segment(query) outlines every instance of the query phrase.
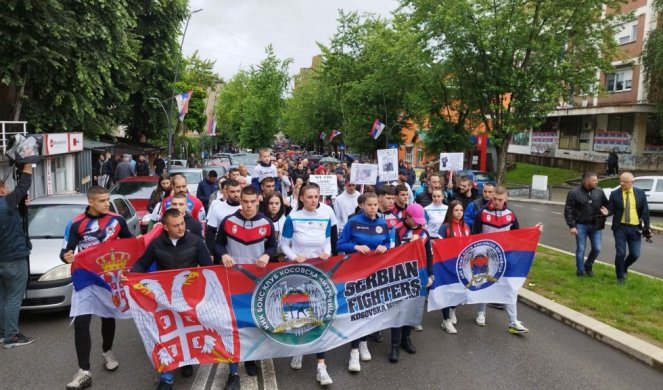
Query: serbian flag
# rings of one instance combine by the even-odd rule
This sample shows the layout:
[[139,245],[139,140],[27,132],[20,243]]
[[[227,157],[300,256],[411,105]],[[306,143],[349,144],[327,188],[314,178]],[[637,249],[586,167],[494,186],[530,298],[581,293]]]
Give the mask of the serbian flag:
[[183,93],[175,96],[178,108],[179,116],[178,116],[180,121],[183,121],[185,116],[188,111],[188,105],[193,92],[194,91],[190,90],[188,91]]
[[377,139],[381,134],[385,127],[385,125],[378,119],[376,119],[373,123],[372,128],[371,126],[370,134],[372,138]]
[[517,302],[517,291],[524,283],[532,264],[540,236],[538,227],[437,240],[433,241],[433,271],[435,280],[430,292],[427,311],[468,303],[494,303],[509,304]]
[[418,240],[380,254],[356,254],[333,257],[327,260],[310,259],[303,263],[269,263],[265,268],[244,264],[229,268],[214,266],[145,273],[129,273],[123,286],[129,299],[134,319],[148,354],[158,372],[169,371],[184,365],[246,361],[309,354],[330,350],[382,329],[419,324],[423,316],[428,276],[423,240]]
[[330,142],[337,136],[341,135],[342,133],[340,131],[336,130],[332,130],[331,134],[330,135]]
[[212,136],[216,135],[216,125],[217,125],[215,117],[209,117],[208,119],[207,128],[208,126],[207,133],[208,135]]
[[123,272],[131,268],[145,250],[150,241],[162,232],[162,225],[158,224],[147,234],[139,238],[127,238],[116,240],[110,240],[77,253],[71,267],[71,275],[74,289],[73,291],[70,312],[71,317],[88,314],[93,314],[108,318],[131,318],[131,314],[126,296],[120,285],[120,278]]
[[324,141],[324,140],[326,136],[327,135],[323,132],[321,132],[319,136],[319,139]]

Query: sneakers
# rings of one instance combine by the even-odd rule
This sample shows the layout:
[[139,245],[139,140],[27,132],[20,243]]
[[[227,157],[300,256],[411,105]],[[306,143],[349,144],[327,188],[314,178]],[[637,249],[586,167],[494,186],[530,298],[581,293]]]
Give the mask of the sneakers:
[[233,373],[229,374],[228,379],[224,388],[224,390],[239,390],[240,388],[240,379],[238,374],[231,374]]
[[302,368],[302,361],[303,355],[300,355],[292,357],[290,364],[290,366],[293,370],[294,369],[298,370]]
[[423,326],[421,325],[415,325],[414,327],[413,325],[413,330],[418,331],[423,331]]
[[[447,320],[443,320],[441,327],[448,333],[452,334],[456,334],[457,332],[457,330],[455,328],[451,319]],[[484,322],[485,324],[485,319]]]
[[521,334],[529,332],[529,331],[530,330],[523,326],[522,322],[518,321],[512,323],[510,323],[508,329],[509,333],[514,334]]
[[359,350],[353,349],[351,351],[350,358],[348,366],[348,371],[353,372],[360,372],[361,370],[359,354]]
[[88,371],[80,369],[74,376],[71,382],[66,385],[66,390],[74,390],[83,389],[88,387],[92,385],[92,380],[91,371]]
[[486,322],[485,313],[480,311],[477,314],[475,321],[478,326],[482,326],[482,327],[486,325]]
[[102,354],[104,361],[104,365],[105,369],[109,371],[113,371],[117,369],[119,366],[119,364],[114,355],[111,349],[109,351],[102,353]]
[[333,382],[326,369],[326,365],[322,363],[321,363],[317,365],[317,371],[316,380],[321,383],[319,384],[322,385],[329,385],[333,383]]
[[384,341],[384,337],[379,330],[371,335],[372,340],[377,343],[381,343]]
[[248,361],[244,362],[244,367],[248,376],[257,376],[258,372],[258,366],[256,361]]
[[372,358],[367,346],[367,341],[363,341],[359,343],[359,352],[361,360],[362,361],[370,361]]
[[36,340],[25,336],[20,333],[18,333],[9,339],[5,339],[4,342],[3,348],[8,349],[21,346],[27,345],[32,343]]
[[454,311],[457,309],[451,308],[449,311],[449,315],[451,323],[455,325],[457,322],[456,312]]

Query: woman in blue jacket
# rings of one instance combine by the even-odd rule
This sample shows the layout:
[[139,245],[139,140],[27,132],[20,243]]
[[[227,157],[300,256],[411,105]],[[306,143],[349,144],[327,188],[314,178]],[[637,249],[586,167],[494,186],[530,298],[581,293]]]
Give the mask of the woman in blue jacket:
[[[362,212],[350,218],[344,227],[337,243],[337,248],[339,252],[343,252],[347,254],[356,253],[360,253],[365,254],[373,251],[377,254],[382,254],[388,250],[390,243],[389,231],[385,220],[377,216],[378,208],[378,196],[374,193],[364,193],[364,204]],[[350,358],[348,368],[349,372],[358,372],[361,370],[360,361],[368,361],[372,358],[367,346],[367,336],[360,339],[352,341]]]

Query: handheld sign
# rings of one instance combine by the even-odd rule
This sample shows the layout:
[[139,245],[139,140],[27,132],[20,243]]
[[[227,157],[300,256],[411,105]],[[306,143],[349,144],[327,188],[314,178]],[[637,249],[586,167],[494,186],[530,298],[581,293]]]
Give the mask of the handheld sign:
[[381,181],[391,181],[398,180],[398,149],[383,149],[377,151],[378,165],[378,174]]
[[464,154],[462,153],[440,153],[440,160],[439,171],[458,171],[463,170],[463,166]]
[[378,171],[377,165],[371,164],[358,164],[356,163],[351,165],[351,177],[350,181],[354,184],[362,184],[375,185],[377,181]]
[[309,181],[318,184],[320,188],[320,195],[327,196],[334,196],[338,195],[337,179],[335,175],[309,175]]

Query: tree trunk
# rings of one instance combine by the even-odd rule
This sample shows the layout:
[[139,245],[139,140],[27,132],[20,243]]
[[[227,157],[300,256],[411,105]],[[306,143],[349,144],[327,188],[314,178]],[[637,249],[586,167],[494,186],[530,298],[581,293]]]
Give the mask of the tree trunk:
[[498,185],[503,185],[506,178],[506,166],[507,160],[506,162],[508,148],[511,138],[510,134],[505,138],[500,146],[496,146],[496,150],[498,155],[498,162],[496,171],[497,175],[496,180]]
[[12,116],[14,121],[19,121],[20,115],[22,108],[23,97],[25,89],[25,85],[27,84],[27,80],[28,74],[26,70],[19,89],[16,95],[15,101],[13,107],[14,107],[14,111]]

